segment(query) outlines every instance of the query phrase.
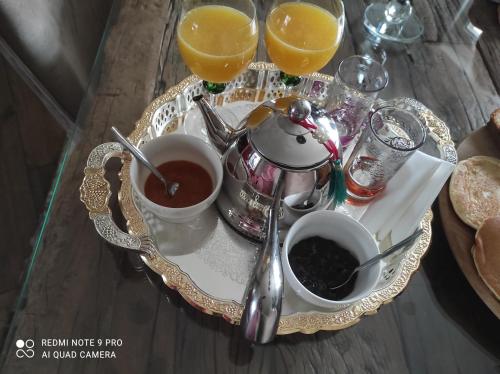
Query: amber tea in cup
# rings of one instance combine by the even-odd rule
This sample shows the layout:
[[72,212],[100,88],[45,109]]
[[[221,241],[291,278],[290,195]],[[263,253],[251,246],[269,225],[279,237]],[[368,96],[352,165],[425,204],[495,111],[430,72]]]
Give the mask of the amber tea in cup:
[[144,187],[144,191],[147,198],[156,204],[171,208],[183,208],[195,205],[209,197],[213,190],[213,184],[210,174],[201,166],[194,162],[183,160],[172,160],[157,166],[158,171],[166,178],[169,178],[179,183],[179,187],[173,197],[165,193],[165,188],[162,182],[152,173],[147,177]]
[[371,115],[369,126],[365,128],[344,169],[349,202],[354,204],[368,202],[384,189],[387,183],[415,151],[426,141],[426,129],[418,117],[409,111],[393,107],[382,107]]

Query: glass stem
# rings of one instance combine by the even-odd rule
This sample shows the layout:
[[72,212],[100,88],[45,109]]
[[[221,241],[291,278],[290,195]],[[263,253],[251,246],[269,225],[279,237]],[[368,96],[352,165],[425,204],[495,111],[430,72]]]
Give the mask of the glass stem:
[[216,83],[205,81],[203,81],[203,87],[211,94],[217,94],[221,93],[225,90],[226,86],[226,83]]
[[297,85],[301,82],[301,77],[287,74],[282,71],[280,71],[280,80],[288,87],[293,87]]

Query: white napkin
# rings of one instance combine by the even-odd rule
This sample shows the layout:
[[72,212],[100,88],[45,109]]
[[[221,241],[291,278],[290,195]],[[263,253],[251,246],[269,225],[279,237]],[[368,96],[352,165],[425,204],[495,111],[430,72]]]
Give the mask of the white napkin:
[[433,157],[417,150],[389,181],[382,193],[373,200],[359,220],[371,232],[376,234],[378,240],[383,240],[387,235],[391,235],[391,242],[396,243],[410,235],[414,231],[426,212],[430,207],[444,184],[454,169],[455,165],[444,160]]

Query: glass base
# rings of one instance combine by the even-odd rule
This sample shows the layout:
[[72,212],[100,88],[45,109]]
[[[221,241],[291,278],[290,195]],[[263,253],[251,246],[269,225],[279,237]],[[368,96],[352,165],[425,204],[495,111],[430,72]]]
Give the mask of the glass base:
[[348,205],[357,206],[362,206],[367,204],[371,202],[376,196],[377,195],[369,196],[358,196],[348,189],[347,190],[347,198],[345,203]]
[[[347,204],[352,205],[365,205],[376,197],[385,187],[385,185],[381,185],[380,182],[376,183],[374,181],[374,176],[366,169],[367,165],[362,163],[363,162],[349,164],[351,160],[349,160],[344,172],[347,196]],[[357,178],[362,178],[357,180],[356,181],[351,173],[357,174]],[[365,182],[365,184],[359,184],[359,180]],[[371,170],[372,174],[375,170]]]
[[287,74],[281,71],[280,72],[280,79],[286,86],[290,86],[292,87],[298,85],[301,81],[301,77]]
[[225,89],[226,87],[226,83],[216,83],[205,81],[203,81],[203,86],[209,93],[214,94],[218,94],[222,93]]
[[401,22],[395,23],[388,21],[386,17],[386,4],[382,3],[374,3],[367,7],[364,14],[364,28],[374,37],[384,41],[408,44],[415,42],[420,38],[424,30],[422,23],[413,12],[409,15],[407,19]]

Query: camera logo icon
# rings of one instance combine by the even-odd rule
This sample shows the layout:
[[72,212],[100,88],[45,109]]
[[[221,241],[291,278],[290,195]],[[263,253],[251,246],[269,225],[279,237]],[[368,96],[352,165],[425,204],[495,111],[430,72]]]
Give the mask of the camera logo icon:
[[16,351],[16,356],[19,358],[33,358],[34,356],[34,351],[33,349],[35,344],[33,339],[25,339],[27,340],[18,339],[15,344],[18,349]]

